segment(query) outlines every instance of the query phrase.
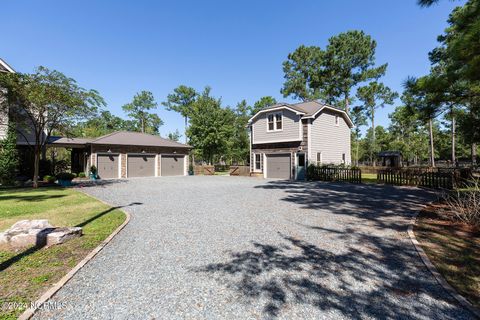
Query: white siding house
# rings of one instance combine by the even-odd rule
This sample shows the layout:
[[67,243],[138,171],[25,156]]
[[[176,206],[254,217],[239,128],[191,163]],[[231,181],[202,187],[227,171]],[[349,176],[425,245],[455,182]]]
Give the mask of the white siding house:
[[343,117],[337,113],[330,111],[322,111],[311,124],[310,133],[309,163],[334,164],[339,164],[344,163],[348,165],[351,163],[351,133],[349,125]]
[[345,111],[314,101],[295,104],[281,103],[262,109],[249,120],[250,136],[250,154],[251,172],[255,174],[260,174],[267,178],[305,179],[306,173],[306,167],[310,164],[320,164],[351,165],[351,129],[353,123]]

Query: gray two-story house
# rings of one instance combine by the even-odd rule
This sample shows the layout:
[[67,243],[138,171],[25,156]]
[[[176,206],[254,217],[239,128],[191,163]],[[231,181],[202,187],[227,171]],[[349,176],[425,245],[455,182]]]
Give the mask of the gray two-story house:
[[314,101],[293,104],[281,103],[262,109],[249,120],[250,140],[250,169],[252,174],[261,175],[266,178],[296,179],[300,180],[305,179],[307,164],[342,164],[349,165],[351,161],[351,130],[353,123],[346,112],[337,108]]

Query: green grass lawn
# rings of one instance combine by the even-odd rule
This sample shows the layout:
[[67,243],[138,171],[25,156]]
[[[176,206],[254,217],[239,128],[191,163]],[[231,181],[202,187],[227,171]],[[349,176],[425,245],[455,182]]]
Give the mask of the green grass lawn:
[[435,214],[434,209],[427,211],[423,211],[418,218],[414,231],[418,240],[432,262],[449,283],[461,294],[476,306],[480,308],[480,231],[463,224],[450,222],[442,219]]
[[72,189],[65,189],[53,188],[25,189],[10,189],[0,190],[0,231],[4,231],[17,221],[24,219],[48,219],[51,224],[57,226],[81,226],[84,233],[82,237],[74,239],[63,244],[41,249],[30,248],[16,252],[5,248],[0,250],[0,319],[16,319],[23,310],[19,308],[10,308],[14,303],[27,304],[35,300],[52,285],[60,279],[67,273],[93,249],[112,233],[127,218],[123,212],[112,208],[84,194]]
[[377,174],[375,173],[362,173],[362,183],[377,183]]

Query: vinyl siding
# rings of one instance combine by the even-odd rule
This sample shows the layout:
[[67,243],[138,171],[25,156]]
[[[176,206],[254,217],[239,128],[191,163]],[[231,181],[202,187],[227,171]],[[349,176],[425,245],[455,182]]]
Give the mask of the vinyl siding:
[[322,152],[322,163],[327,164],[342,164],[342,154],[345,153],[345,158],[346,164],[351,164],[351,132],[349,127],[344,118],[339,113],[339,125],[335,126],[335,117],[336,113],[329,111],[322,111],[313,121],[311,125],[311,137],[309,157],[309,163],[316,163],[318,152]]
[[301,122],[299,116],[293,112],[289,110],[282,110],[283,116],[283,129],[280,131],[275,131],[267,132],[267,115],[270,113],[264,113],[259,115],[253,122],[253,144],[268,143],[280,142],[287,141],[298,141],[301,139],[300,132],[300,126]]

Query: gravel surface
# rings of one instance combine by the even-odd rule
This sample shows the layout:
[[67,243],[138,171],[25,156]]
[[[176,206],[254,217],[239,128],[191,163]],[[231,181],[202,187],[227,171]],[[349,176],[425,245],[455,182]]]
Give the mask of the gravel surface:
[[34,318],[51,319],[256,319],[270,318],[293,319],[381,319],[474,319],[472,315],[457,305],[437,283],[422,263],[407,235],[407,227],[411,216],[422,203],[432,199],[432,194],[417,189],[370,185],[363,185],[289,182],[237,177],[179,177],[143,178],[113,181],[94,187],[83,187],[83,191],[132,213],[132,219],[122,232],[52,298],[52,302],[63,303],[64,308],[57,310],[42,310]]

